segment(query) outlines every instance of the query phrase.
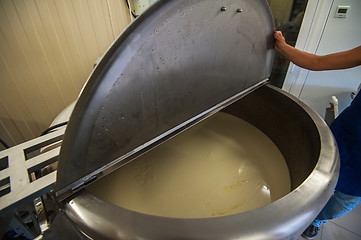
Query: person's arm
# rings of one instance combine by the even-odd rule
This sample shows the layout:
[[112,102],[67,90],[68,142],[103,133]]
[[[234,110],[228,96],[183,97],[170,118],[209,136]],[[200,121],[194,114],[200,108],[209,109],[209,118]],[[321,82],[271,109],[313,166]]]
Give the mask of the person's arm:
[[285,42],[285,39],[280,31],[274,31],[275,45],[275,49],[283,55],[292,62],[297,65],[303,68],[316,71],[329,70],[333,70],[350,68],[355,67],[361,65],[361,45],[353,49],[346,51],[325,55],[321,56],[304,52],[293,47],[289,45]]

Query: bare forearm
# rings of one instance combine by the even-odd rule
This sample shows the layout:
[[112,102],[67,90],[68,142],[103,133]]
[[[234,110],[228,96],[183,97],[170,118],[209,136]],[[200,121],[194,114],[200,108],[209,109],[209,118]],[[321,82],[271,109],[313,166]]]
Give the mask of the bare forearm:
[[283,47],[278,49],[279,52],[288,59],[295,64],[300,67],[311,70],[317,71],[321,70],[325,70],[326,65],[324,67],[322,63],[321,57],[316,55],[301,51],[289,45],[285,44]]
[[[351,68],[357,66],[361,64],[361,47],[353,49],[348,51],[331,54],[321,56],[301,51],[289,45],[285,45],[283,49],[279,49],[279,52],[295,64],[303,68],[315,71],[330,70],[344,69]],[[360,57],[355,56],[350,52],[354,52],[358,50],[360,55]]]
[[355,67],[361,65],[361,45],[353,49],[346,51],[330,54],[321,56],[305,52],[297,49],[287,44],[281,32],[275,30],[274,36],[276,41],[275,44],[275,49],[295,64],[303,68],[316,71],[327,70],[333,70],[350,68]]

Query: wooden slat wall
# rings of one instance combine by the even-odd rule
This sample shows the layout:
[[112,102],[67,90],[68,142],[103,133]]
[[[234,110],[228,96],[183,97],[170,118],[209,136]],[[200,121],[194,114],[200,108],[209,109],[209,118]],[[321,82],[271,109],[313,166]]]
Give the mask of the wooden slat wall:
[[129,11],[124,0],[0,0],[0,137],[12,146],[38,136],[42,131],[46,129],[59,112],[76,99],[82,87],[89,75],[96,59],[104,54],[111,44],[128,25],[130,21]]

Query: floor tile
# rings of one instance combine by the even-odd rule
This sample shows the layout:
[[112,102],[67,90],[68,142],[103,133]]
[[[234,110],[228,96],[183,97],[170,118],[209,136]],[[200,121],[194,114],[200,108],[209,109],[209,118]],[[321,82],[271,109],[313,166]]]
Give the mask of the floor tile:
[[332,222],[328,222],[327,224],[324,224],[322,232],[322,240],[361,240],[361,236],[357,235],[354,233],[343,228]]
[[350,212],[345,215],[341,217],[330,221],[358,235],[361,236],[361,205],[360,203],[357,207]]

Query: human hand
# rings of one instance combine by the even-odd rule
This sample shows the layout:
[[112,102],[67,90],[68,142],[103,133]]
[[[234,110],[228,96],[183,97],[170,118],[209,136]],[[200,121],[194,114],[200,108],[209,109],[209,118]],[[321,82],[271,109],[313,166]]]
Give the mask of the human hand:
[[285,39],[281,31],[274,31],[275,46],[275,50],[280,51],[282,50],[283,46],[287,45],[285,41]]

